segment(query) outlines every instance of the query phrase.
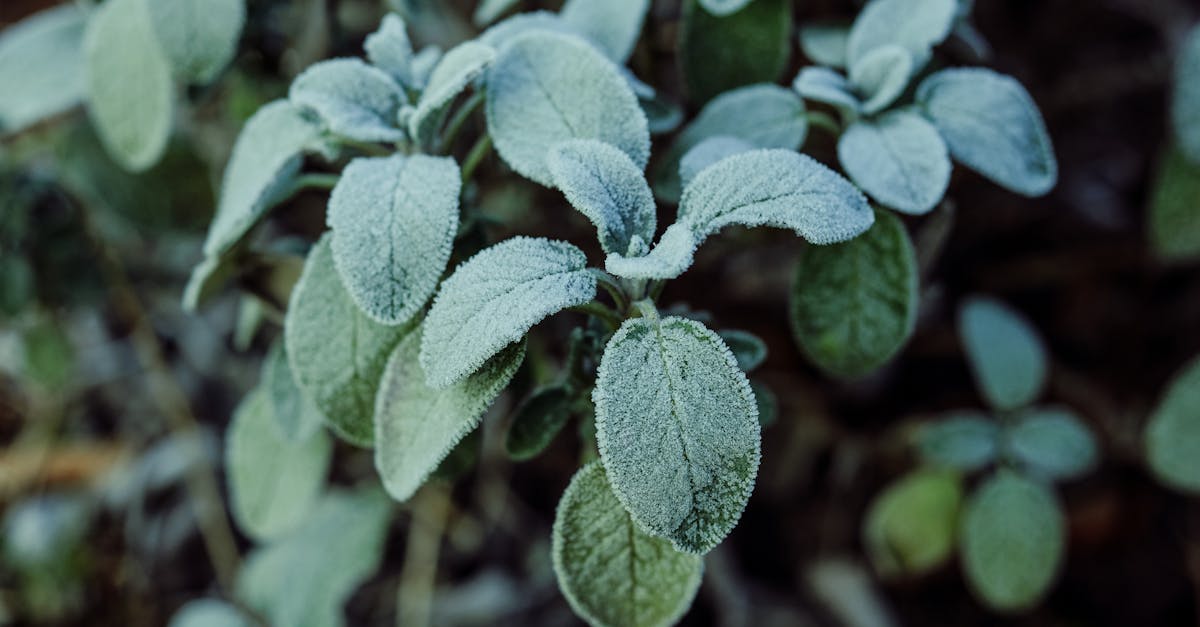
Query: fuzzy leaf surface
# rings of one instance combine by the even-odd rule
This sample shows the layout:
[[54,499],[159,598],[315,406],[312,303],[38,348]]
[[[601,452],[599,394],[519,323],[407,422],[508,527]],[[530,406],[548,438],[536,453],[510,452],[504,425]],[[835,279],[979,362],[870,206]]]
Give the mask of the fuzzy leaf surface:
[[615,62],[624,65],[633,51],[641,32],[650,4],[650,0],[608,0],[604,2],[598,2],[594,0],[567,0],[558,15],[567,26],[584,36],[604,52],[606,56]]
[[846,52],[849,33],[849,26],[843,23],[835,22],[810,21],[801,25],[798,31],[798,39],[802,51],[807,58],[817,64],[832,68],[844,68],[846,64]]
[[850,125],[838,140],[838,160],[850,178],[864,191],[879,203],[905,213],[919,215],[928,213],[943,199],[949,184],[952,166],[947,148],[936,128],[917,114],[906,111],[893,111],[869,120],[860,120]]
[[693,263],[695,251],[698,245],[692,230],[686,224],[673,224],[665,230],[658,244],[647,254],[640,256],[626,256],[614,253],[607,256],[605,266],[607,271],[617,276],[634,279],[668,279],[677,277],[686,271]]
[[607,253],[629,254],[632,239],[636,236],[644,243],[652,241],[657,224],[656,207],[652,193],[639,167],[623,152],[605,143],[594,140],[570,140],[554,147],[550,152],[547,164],[555,186],[562,191],[570,203],[594,224],[603,250]]
[[267,399],[268,410],[273,417],[283,439],[290,442],[306,441],[319,430],[325,419],[313,401],[304,394],[297,384],[289,363],[283,341],[276,341],[271,347],[262,366],[261,384]]
[[489,46],[468,40],[445,53],[432,71],[418,101],[415,111],[409,121],[409,134],[424,146],[431,146],[451,105],[458,96],[480,77],[495,57],[496,51]]
[[687,152],[680,161],[680,167],[679,174],[681,183],[686,187],[702,170],[728,157],[756,149],[753,145],[735,137],[722,135],[708,138],[699,143]]
[[289,91],[289,99],[295,106],[314,111],[331,133],[354,141],[371,142],[396,142],[405,138],[405,132],[395,127],[398,109],[408,102],[399,85],[387,73],[356,58],[343,58],[323,61],[310,66],[294,80]]
[[874,50],[889,45],[896,45],[908,51],[914,62],[914,70],[922,67],[929,61],[932,47],[942,42],[949,34],[956,18],[958,9],[956,0],[872,0],[862,9],[851,28],[847,43],[847,66],[852,67]]
[[846,77],[834,70],[828,68],[811,66],[803,68],[794,80],[792,86],[797,93],[804,98],[830,105],[834,107],[856,113],[860,111],[861,104],[854,88]]
[[0,92],[0,134],[21,130],[41,120],[67,110],[82,101],[85,94],[84,65],[82,45],[87,13],[76,4],[64,4],[35,14],[4,29],[0,34],[0,84],[5,86]]
[[914,71],[912,56],[901,46],[890,45],[873,49],[850,68],[849,80],[861,96],[863,114],[872,115],[886,109],[904,92]]
[[157,39],[176,76],[189,83],[206,84],[215,79],[220,72],[234,57],[246,17],[245,0],[145,0]]

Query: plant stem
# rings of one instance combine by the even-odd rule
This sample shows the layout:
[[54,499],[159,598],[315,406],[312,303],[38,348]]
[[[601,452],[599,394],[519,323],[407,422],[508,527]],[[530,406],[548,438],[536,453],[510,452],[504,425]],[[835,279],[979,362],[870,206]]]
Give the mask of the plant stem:
[[464,183],[470,179],[479,165],[491,150],[492,146],[492,141],[489,134],[484,134],[477,140],[468,153],[464,161],[462,168],[462,179]]
[[834,117],[822,111],[809,111],[806,115],[809,124],[814,127],[821,128],[836,136],[840,135],[843,131],[841,123]]
[[578,305],[570,308],[571,310],[590,315],[595,317],[603,321],[609,326],[611,330],[615,330],[620,327],[622,320],[618,314],[597,301],[594,300],[582,305]]
[[629,301],[620,283],[617,279],[607,272],[599,269],[593,269],[593,273],[601,287],[607,291],[613,299],[617,312],[627,312]]
[[440,154],[447,154],[462,128],[472,115],[484,101],[485,93],[482,89],[474,93],[470,98],[459,107],[454,116],[447,125],[443,135],[439,150]]
[[413,507],[405,554],[405,561],[401,571],[397,597],[397,625],[411,627],[422,627],[430,624],[440,549],[451,505],[446,487],[439,483],[432,483],[419,492]]

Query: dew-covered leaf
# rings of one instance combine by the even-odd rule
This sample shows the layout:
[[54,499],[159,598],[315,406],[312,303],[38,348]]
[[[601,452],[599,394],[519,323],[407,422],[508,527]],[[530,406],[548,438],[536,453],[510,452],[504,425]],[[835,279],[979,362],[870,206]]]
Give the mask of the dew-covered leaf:
[[914,70],[912,56],[903,48],[894,44],[873,49],[855,63],[850,69],[849,78],[851,83],[861,96],[863,113],[870,115],[880,112],[892,104],[905,90]]
[[531,459],[541,453],[554,439],[566,423],[571,413],[571,404],[574,399],[569,389],[561,385],[551,385],[539,389],[521,403],[514,412],[506,434],[505,447],[510,458],[519,461]]
[[325,420],[315,403],[302,392],[296,382],[290,366],[283,341],[277,341],[271,347],[263,364],[261,377],[263,393],[267,398],[268,411],[273,417],[282,437],[287,441],[296,442],[308,440],[321,426]]
[[389,12],[382,20],[379,29],[367,36],[364,45],[366,55],[371,64],[389,74],[402,85],[411,88],[416,88],[412,73],[414,52],[410,38],[408,37],[406,24],[401,16]]
[[851,68],[873,50],[890,45],[896,45],[908,51],[912,57],[914,70],[922,67],[929,61],[932,47],[942,42],[949,34],[957,14],[957,0],[871,0],[862,10],[851,27],[847,42],[847,64]]
[[5,28],[0,34],[0,85],[4,86],[0,91],[0,134],[18,131],[39,121],[67,110],[81,102],[85,94],[84,69],[82,45],[87,14],[78,4],[70,3],[42,11]]
[[400,343],[390,357],[381,382],[375,406],[375,465],[386,491],[398,501],[408,500],[434,471],[458,443],[479,425],[483,414],[510,381],[525,357],[524,341],[512,344],[500,351],[464,380],[443,389],[434,389],[427,386],[419,358],[421,337],[419,328]]
[[879,203],[905,213],[918,215],[928,213],[942,200],[949,185],[952,166],[946,146],[936,128],[917,114],[902,110],[890,112],[869,120],[860,120],[850,125],[840,137],[837,146],[839,161],[847,174],[859,187]]
[[640,526],[651,534],[668,539],[678,550],[703,554],[718,544],[735,526],[752,491],[760,457],[760,431],[755,400],[750,385],[731,352],[718,335],[697,322],[677,317],[628,319],[607,344],[598,371],[594,394],[598,448],[615,494]]
[[157,162],[166,149],[172,125],[174,92],[169,64],[156,38],[145,0],[110,0],[96,9],[89,19],[84,38],[85,75],[89,115],[105,147],[115,160],[128,170],[141,172]]
[[883,365],[897,353],[911,335],[916,320],[918,269],[914,249],[902,222],[890,213],[877,211],[874,223],[867,232],[849,241],[829,246],[808,246],[801,252],[790,300],[790,316],[795,339],[806,355],[821,369],[834,376],[851,379],[863,377]]
[[799,95],[806,99],[827,104],[836,108],[856,113],[861,109],[861,104],[848,79],[840,73],[829,68],[810,66],[802,69],[793,82],[792,87]]
[[790,0],[752,0],[735,13],[720,16],[703,9],[699,0],[684,0],[682,21],[678,42],[678,58],[689,100],[695,104],[705,103],[722,93],[735,88],[756,83],[774,83],[787,66],[791,50],[792,8]]
[[692,265],[695,251],[698,245],[692,230],[686,225],[676,223],[666,229],[659,242],[648,254],[641,256],[626,256],[614,253],[607,256],[605,266],[607,271],[617,276],[633,279],[668,279],[678,277]]
[[1028,196],[1042,196],[1051,190],[1057,181],[1057,165],[1052,146],[1040,113],[1027,91],[1014,79],[983,68],[959,68],[940,71],[923,80],[916,92],[916,101],[938,129],[955,159],[1006,189]]
[[607,0],[601,3],[594,0],[566,0],[559,14],[565,24],[591,41],[616,63],[624,64],[632,52],[638,40],[650,4],[649,0]]
[[286,351],[296,383],[316,404],[332,429],[341,437],[359,446],[370,446],[374,436],[373,414],[376,393],[387,359],[398,342],[411,330],[407,327],[394,327],[377,323],[360,310],[342,284],[331,253],[330,236],[326,234],[310,251],[302,274],[292,293],[284,324]]
[[147,5],[157,39],[176,76],[189,83],[205,84],[211,82],[234,57],[246,17],[245,0],[143,0]]
[[429,386],[443,388],[462,380],[507,346],[520,340],[536,323],[561,310],[586,303],[596,296],[596,278],[586,267],[587,259],[583,252],[569,243],[539,238],[515,237],[485,249],[461,265],[443,283],[425,322],[420,357]]
[[698,589],[703,571],[703,560],[698,556],[677,551],[666,540],[646,534],[632,519],[612,491],[601,463],[592,462],[578,471],[563,494],[557,508],[552,538],[553,563],[560,589],[576,613],[591,625],[610,627],[654,627],[674,624],[687,611]]
[[1145,431],[1145,442],[1147,462],[1160,481],[1174,488],[1194,493],[1200,493],[1200,359],[1194,359],[1173,378],[1151,416]]
[[572,139],[595,139],[609,144],[625,152],[641,170],[649,159],[649,133],[646,120],[630,87],[615,66],[589,45],[572,36],[534,31],[519,37],[504,48],[488,72],[486,109],[488,125],[499,154],[507,164],[520,174],[546,186],[554,183],[546,162],[550,150],[560,142]]
[[873,499],[863,522],[863,544],[875,570],[883,577],[919,576],[937,569],[948,561],[955,549],[963,491],[961,478],[957,473],[945,470],[917,470],[892,483]]
[[445,53],[432,71],[408,124],[409,134],[424,146],[431,146],[453,101],[482,74],[495,57],[496,51],[489,46],[468,40]]
[[552,148],[547,159],[547,166],[555,186],[562,191],[570,203],[594,224],[603,250],[607,253],[630,254],[630,244],[635,235],[644,244],[653,240],[657,222],[655,201],[641,170],[625,153],[608,144],[596,140],[586,139],[563,142]]
[[1028,474],[1053,481],[1074,479],[1090,471],[1098,462],[1099,452],[1094,436],[1085,424],[1070,411],[1064,408],[1037,408],[1022,413],[1015,422],[1006,428],[1004,436],[1004,451],[1006,456],[1021,466]]
[[679,177],[684,188],[704,169],[728,157],[756,149],[753,145],[735,137],[722,135],[708,138],[702,141],[687,152],[680,161]]
[[843,23],[835,22],[809,21],[799,27],[798,39],[802,51],[807,58],[817,64],[833,68],[844,68],[846,64],[846,52],[849,34],[849,26]]
[[768,349],[766,343],[759,337],[747,331],[736,329],[724,329],[717,332],[734,355],[739,368],[744,372],[748,373],[754,370],[764,362],[768,355]]
[[251,627],[252,623],[235,607],[225,602],[214,599],[199,599],[190,601],[180,608],[171,618],[168,627]]
[[296,106],[313,111],[322,121],[330,133],[355,141],[370,142],[395,142],[405,139],[405,132],[395,127],[398,109],[408,101],[399,84],[384,71],[355,58],[344,58],[322,61],[309,67],[294,80],[289,90],[289,100]]
[[292,441],[286,439],[276,423],[267,391],[259,388],[250,392],[236,410],[226,435],[226,473],[229,485],[231,512],[240,529],[251,537],[259,541],[277,538],[300,525],[311,511],[323,487],[332,455],[331,441],[323,431],[314,431],[307,439]]
[[1200,161],[1194,163],[1187,158],[1177,146],[1172,145],[1161,155],[1147,215],[1147,229],[1150,243],[1159,258],[1174,262],[1186,262],[1200,260]]
[[361,309],[378,323],[393,325],[406,323],[423,308],[433,294],[448,262],[459,221],[459,195],[461,184],[459,168],[452,158],[397,154],[391,157],[354,159],[345,169],[330,198],[327,219],[332,231],[331,247],[335,263],[344,286]]
[[997,422],[980,411],[967,410],[950,412],[936,421],[921,425],[915,434],[915,443],[918,454],[923,462],[931,466],[955,469],[966,473],[981,469],[996,460],[1000,439],[1000,431]]
[[1045,593],[1057,576],[1064,554],[1065,521],[1056,497],[1043,485],[1025,478],[1011,471],[1001,470],[981,484],[970,497],[964,510],[960,535],[962,565],[972,588],[985,604],[997,611],[1019,611],[1034,605]]
[[1046,381],[1048,372],[1047,359],[1042,342],[1036,331],[1022,315],[996,300],[985,297],[972,297],[961,307],[958,320],[959,332],[973,374],[983,396],[995,409],[1008,410],[1020,408],[1035,400]]
[[1184,41],[1174,67],[1172,100],[1171,101],[1171,121],[1176,139],[1183,153],[1194,164],[1200,165],[1200,25],[1191,29]]

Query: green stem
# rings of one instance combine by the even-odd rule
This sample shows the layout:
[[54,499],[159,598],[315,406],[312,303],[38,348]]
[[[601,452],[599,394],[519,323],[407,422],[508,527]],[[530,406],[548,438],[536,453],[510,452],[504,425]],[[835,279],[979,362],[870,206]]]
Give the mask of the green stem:
[[492,141],[489,134],[483,134],[475,143],[472,147],[464,160],[462,168],[462,178],[463,182],[470,180],[478,166],[489,153],[492,147]]
[[584,304],[572,307],[569,309],[582,313],[596,317],[605,323],[611,330],[615,330],[620,327],[622,320],[618,314],[599,302],[594,300]]
[[462,128],[472,115],[484,101],[485,93],[482,89],[474,93],[470,98],[459,107],[454,116],[447,125],[440,146],[440,154],[447,154]]
[[614,277],[605,271],[593,267],[592,271],[599,285],[608,292],[613,299],[617,312],[624,312],[628,310],[629,301],[619,281]]
[[824,129],[834,135],[837,136],[841,134],[843,129],[841,123],[833,116],[821,111],[809,111],[806,115],[809,125]]

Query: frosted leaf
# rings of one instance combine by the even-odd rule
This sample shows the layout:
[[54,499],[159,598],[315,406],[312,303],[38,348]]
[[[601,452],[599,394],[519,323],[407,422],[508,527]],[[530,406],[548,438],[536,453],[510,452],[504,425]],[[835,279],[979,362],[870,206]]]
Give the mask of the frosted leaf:
[[1011,410],[1025,406],[1037,398],[1047,379],[1047,357],[1040,337],[1024,317],[999,301],[984,297],[972,297],[960,308],[958,324],[959,332],[973,374],[982,394],[993,407],[1000,410]]
[[910,336],[915,325],[918,301],[918,268],[914,249],[902,222],[887,212],[877,211],[874,223],[867,232],[847,242],[828,246],[811,246],[804,249],[797,264],[796,277],[790,300],[790,317],[795,338],[805,354],[824,371],[838,377],[852,379],[863,377],[887,363],[901,348]]
[[685,187],[704,169],[728,157],[752,150],[756,147],[745,141],[732,136],[715,136],[704,140],[687,152],[680,161],[680,181]]
[[1174,133],[1182,151],[1193,164],[1200,164],[1200,25],[1189,30],[1174,66],[1170,115]]
[[586,216],[597,227],[597,236],[605,253],[629,254],[631,237],[638,236],[645,242],[653,240],[657,222],[655,201],[641,170],[625,153],[605,143],[588,139],[563,142],[552,148],[547,159],[547,166],[555,186],[562,190],[570,204]]
[[296,383],[316,404],[336,434],[356,445],[371,446],[374,435],[373,415],[376,392],[389,355],[411,328],[382,325],[372,320],[358,308],[341,282],[330,249],[330,235],[324,235],[311,250],[299,281],[293,289],[284,324],[286,351]]
[[323,61],[310,66],[294,80],[289,90],[289,100],[296,106],[314,111],[331,133],[354,141],[373,142],[396,142],[405,139],[405,132],[395,127],[398,109],[408,101],[400,87],[387,73],[356,58],[343,58]]
[[1193,493],[1200,493],[1200,422],[1197,418],[1200,414],[1200,359],[1193,359],[1174,376],[1150,417],[1145,430],[1146,457],[1149,467],[1161,481],[1175,489]]
[[894,482],[872,500],[863,523],[863,544],[875,570],[884,577],[917,576],[931,572],[949,560],[955,549],[963,490],[961,477],[956,473],[943,470],[917,470]]
[[800,147],[807,133],[804,102],[791,90],[772,84],[759,84],[732,90],[713,99],[677,137],[666,152],[661,156],[652,177],[654,191],[661,199],[673,202],[678,201],[682,187],[679,178],[679,162],[688,151],[706,138],[725,135],[738,138],[758,148],[783,148],[794,150]]
[[321,136],[319,127],[301,115],[299,111],[287,101],[277,100],[262,107],[249,119],[239,135],[225,169],[217,211],[211,224],[203,248],[205,255],[212,257],[220,255],[232,247],[258,222],[302,165],[303,154],[316,146]]
[[719,330],[718,334],[734,355],[739,368],[744,372],[748,373],[756,369],[766,360],[768,353],[767,345],[761,338],[747,331],[734,329]]
[[205,84],[212,82],[234,57],[246,17],[245,0],[145,0],[158,41],[176,76],[190,83]]
[[677,317],[627,319],[606,346],[599,368],[594,394],[598,448],[615,494],[637,523],[650,534],[666,538],[679,550],[700,555],[714,548],[735,526],[751,493],[760,460],[760,429],[754,395],[733,354],[718,335],[697,322]]
[[293,532],[272,543],[253,550],[243,563],[236,584],[237,597],[265,617],[269,625],[286,625],[290,627],[339,627],[345,624],[343,606],[354,591],[378,569],[384,554],[384,546],[392,505],[383,493],[373,489],[353,492],[332,490],[322,497],[305,523]]
[[1146,228],[1150,245],[1158,258],[1172,262],[1187,262],[1200,259],[1200,201],[1200,162],[1194,163],[1183,154],[1178,146],[1172,145],[1165,149],[1159,159],[1148,211]]
[[968,500],[963,514],[960,533],[960,547],[963,569],[972,588],[985,604],[997,611],[1013,612],[1029,608],[1044,595],[1058,574],[1065,551],[1065,521],[1057,499],[1046,487],[1007,470],[1001,470],[986,480]]
[[444,388],[464,379],[505,347],[518,341],[537,323],[558,311],[589,302],[596,294],[596,278],[586,267],[587,260],[583,252],[569,243],[539,238],[515,237],[489,247],[462,264],[443,283],[425,322],[420,357],[430,387]]
[[507,164],[520,174],[546,186],[553,184],[546,162],[549,150],[562,141],[573,139],[596,139],[612,145],[626,153],[641,170],[649,159],[649,135],[646,119],[627,83],[615,66],[588,45],[573,37],[537,31],[522,35],[504,49],[489,71],[486,106],[488,125],[499,154]]
[[566,0],[559,14],[561,19],[568,27],[584,36],[594,44],[609,58],[620,65],[627,61],[637,42],[650,4],[649,0],[607,0],[601,3],[594,0]]
[[481,27],[489,24],[518,4],[520,0],[479,0],[473,15],[472,20],[476,26]]
[[862,110],[864,114],[871,115],[886,109],[905,91],[914,69],[911,55],[904,49],[898,46],[890,45],[873,49],[850,68],[850,81],[862,98]]
[[557,14],[545,11],[535,11],[514,15],[500,22],[483,32],[476,40],[481,43],[492,47],[498,51],[502,52],[511,44],[523,35],[531,32],[542,31],[582,37],[575,29],[567,25]]
[[169,64],[156,38],[145,0],[111,0],[98,7],[90,17],[84,37],[85,70],[89,115],[105,148],[121,166],[130,171],[143,171],[157,162],[165,152],[172,125],[174,92]]
[[605,266],[607,271],[617,276],[633,279],[668,279],[678,277],[692,265],[697,242],[689,226],[675,223],[666,229],[659,242],[648,254],[641,256],[625,256],[613,253],[607,256]]
[[168,627],[251,627],[252,623],[235,607],[225,602],[214,599],[200,599],[190,601],[180,608],[171,618]]
[[1052,189],[1057,179],[1057,165],[1050,139],[1039,111],[1026,90],[1014,79],[983,68],[962,68],[939,71],[922,81],[916,92],[916,101],[940,132],[954,158],[994,182],[1012,191],[1028,196],[1042,196]]
[[814,21],[803,23],[799,29],[798,39],[802,51],[808,59],[818,64],[833,68],[844,68],[846,64],[846,52],[849,33],[849,26],[843,23]]
[[804,98],[829,105],[844,110],[855,113],[859,112],[861,107],[858,97],[848,79],[837,71],[821,67],[804,67],[795,79],[792,86],[797,93]]
[[469,40],[448,51],[434,68],[419,99],[416,109],[409,121],[409,134],[424,146],[431,147],[444,120],[447,111],[455,99],[459,95],[480,76],[496,56],[494,48]]
[[678,222],[690,226],[698,244],[727,225],[786,227],[813,244],[828,244],[848,240],[867,230],[875,219],[865,198],[854,186],[833,171],[808,157],[789,150],[774,149],[752,151],[732,156],[700,172],[684,191],[680,202]]
[[667,626],[677,622],[692,604],[703,574],[703,561],[700,557],[677,551],[667,541],[647,534],[636,525],[613,493],[600,462],[592,462],[578,471],[561,497],[556,513],[552,536],[553,563],[559,587],[575,612],[591,625],[619,627]]
[[1024,412],[1005,430],[1004,449],[1006,456],[1017,463],[1031,475],[1053,481],[1074,479],[1092,470],[1098,462],[1099,452],[1093,435],[1084,423],[1070,411],[1064,408],[1039,408]]
[[285,439],[277,424],[267,392],[260,388],[251,391],[236,410],[226,435],[225,463],[230,495],[231,512],[240,529],[252,538],[260,541],[278,538],[302,523],[308,515],[323,488],[332,455],[332,443],[323,431],[312,432],[307,439],[292,441]]
[[459,221],[460,170],[453,159],[416,154],[376,158],[357,158],[346,167],[330,198],[327,220],[333,234],[331,244],[335,264],[344,285],[356,304],[371,318],[383,324],[395,325],[407,322],[423,308],[433,294],[448,262]]
[[519,461],[524,461],[537,456],[548,446],[570,418],[573,396],[567,387],[560,385],[552,385],[538,389],[515,410],[507,431],[505,441],[505,448],[510,458]]
[[928,213],[943,199],[949,184],[952,166],[946,146],[935,127],[918,115],[907,111],[893,111],[870,120],[860,120],[850,125],[839,138],[837,150],[842,168],[859,187],[879,203],[905,213],[919,215]]
[[425,384],[426,375],[419,362],[420,336],[419,329],[400,342],[390,357],[381,382],[375,405],[375,465],[386,491],[398,501],[407,501],[435,470],[457,444],[479,425],[483,414],[510,381],[523,360],[525,353],[524,341],[512,344],[498,353],[467,378],[447,388],[433,389]]
[[411,68],[414,55],[412,44],[407,32],[407,27],[402,17],[394,13],[389,13],[382,19],[379,29],[367,36],[364,46],[368,60],[376,67],[386,72],[403,85],[415,89]]
[[423,48],[414,56],[410,67],[410,72],[413,89],[423,89],[425,86],[433,70],[440,60],[443,53],[439,47],[431,45]]
[[916,447],[921,460],[929,465],[954,469],[964,472],[969,472],[981,469],[992,463],[997,457],[1000,439],[999,427],[995,421],[982,412],[971,410],[952,412],[933,422],[922,425],[915,434]]
[[889,45],[896,45],[907,50],[912,57],[914,70],[922,67],[929,61],[932,47],[944,41],[949,34],[957,14],[957,0],[871,0],[861,11],[852,26],[847,41],[847,64],[851,68],[873,50]]
[[741,10],[753,0],[699,0],[700,5],[711,14],[718,16],[726,16]]
[[283,439],[293,442],[308,440],[315,432],[319,430],[325,419],[312,400],[303,394],[296,382],[287,357],[284,343],[281,339],[272,345],[262,366],[261,386],[266,397],[269,412],[273,417]]
[[5,28],[0,34],[0,85],[5,86],[0,92],[0,134],[21,130],[41,120],[65,111],[81,102],[85,92],[82,42],[87,13],[73,3],[44,10]]

